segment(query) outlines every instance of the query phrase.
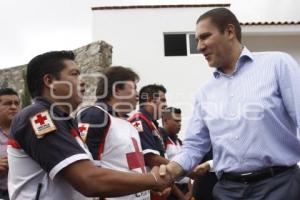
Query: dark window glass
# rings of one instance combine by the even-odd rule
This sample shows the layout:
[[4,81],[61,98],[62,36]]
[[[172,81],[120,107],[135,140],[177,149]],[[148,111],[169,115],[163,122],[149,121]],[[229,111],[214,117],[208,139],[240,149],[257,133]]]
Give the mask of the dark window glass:
[[186,34],[166,34],[165,33],[164,38],[165,56],[186,56],[187,54],[186,36]]

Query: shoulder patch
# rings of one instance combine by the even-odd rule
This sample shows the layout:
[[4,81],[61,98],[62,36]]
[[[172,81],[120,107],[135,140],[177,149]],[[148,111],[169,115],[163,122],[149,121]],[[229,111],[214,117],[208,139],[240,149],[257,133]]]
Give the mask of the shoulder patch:
[[144,131],[143,128],[141,120],[137,120],[139,121],[135,121],[131,123],[137,130],[139,132],[143,132]]
[[81,137],[84,142],[86,141],[86,139],[88,131],[90,124],[86,123],[79,123],[78,126],[80,134]]
[[35,115],[32,117],[30,119],[31,124],[34,131],[37,137],[37,138],[41,138],[45,135],[56,130],[57,129],[50,116],[49,112],[46,110],[41,112],[40,112]]

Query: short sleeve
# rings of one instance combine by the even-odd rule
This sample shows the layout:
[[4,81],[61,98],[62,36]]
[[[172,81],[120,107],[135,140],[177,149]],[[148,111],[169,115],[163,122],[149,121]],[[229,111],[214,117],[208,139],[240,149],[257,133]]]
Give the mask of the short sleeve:
[[[99,155],[99,148],[100,144],[104,142],[105,137],[110,121],[109,115],[102,110],[98,108],[94,107],[91,107],[84,110],[77,115],[77,120],[79,124],[85,124],[86,137],[85,141],[93,157],[93,159],[97,160]],[[83,127],[79,127],[79,129],[83,128]]]
[[67,120],[55,121],[54,119],[53,122],[56,128],[57,129],[46,134],[42,137],[38,138],[33,129],[30,122],[30,117],[26,117],[19,115],[12,123],[10,132],[12,137],[28,155],[40,165],[42,169],[49,173],[51,178],[52,178],[61,170],[65,167],[79,160],[89,159],[88,155],[76,140],[72,132],[77,131],[76,127],[72,127],[72,123]]
[[[151,129],[148,126],[143,120],[138,120],[138,119],[132,122],[132,123],[134,127],[136,127],[139,133],[140,139],[143,152],[144,155],[150,153],[160,155],[160,149],[158,148],[157,141],[156,141]],[[141,127],[143,128],[138,128]]]

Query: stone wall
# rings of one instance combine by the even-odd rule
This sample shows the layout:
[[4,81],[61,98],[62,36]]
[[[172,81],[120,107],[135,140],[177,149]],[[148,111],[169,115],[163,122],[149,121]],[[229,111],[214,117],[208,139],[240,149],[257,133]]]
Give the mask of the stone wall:
[[[103,41],[98,41],[87,45],[74,50],[76,57],[75,61],[79,66],[83,74],[92,74],[94,75],[104,69],[110,66],[112,62],[112,46]],[[0,88],[6,87],[10,87],[15,89],[21,96],[23,92],[24,88],[24,82],[23,75],[26,65],[19,66],[6,69],[0,70]],[[94,94],[96,83],[97,80],[92,78],[85,78],[86,83],[87,87],[86,96],[93,96]],[[88,98],[89,101],[92,101],[94,99]],[[90,75],[86,77],[91,77]]]

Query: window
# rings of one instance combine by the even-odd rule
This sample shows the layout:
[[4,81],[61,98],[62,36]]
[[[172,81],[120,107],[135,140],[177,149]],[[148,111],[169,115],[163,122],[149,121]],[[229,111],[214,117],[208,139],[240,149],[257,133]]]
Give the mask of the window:
[[165,56],[185,56],[193,54],[199,54],[199,52],[197,50],[197,44],[195,38],[195,34],[193,33],[175,33],[173,34],[164,34],[164,40]]
[[187,54],[186,38],[186,34],[167,34],[165,35],[164,36],[165,56],[186,56]]

